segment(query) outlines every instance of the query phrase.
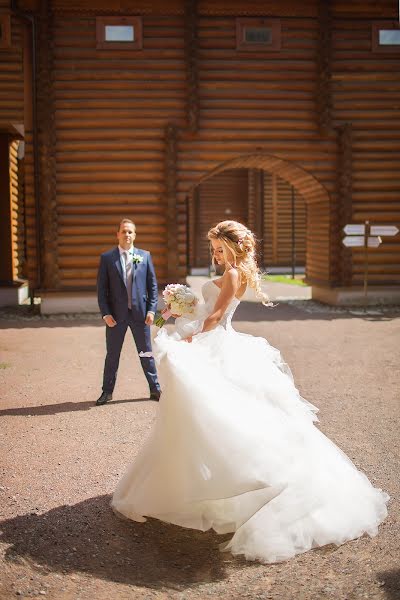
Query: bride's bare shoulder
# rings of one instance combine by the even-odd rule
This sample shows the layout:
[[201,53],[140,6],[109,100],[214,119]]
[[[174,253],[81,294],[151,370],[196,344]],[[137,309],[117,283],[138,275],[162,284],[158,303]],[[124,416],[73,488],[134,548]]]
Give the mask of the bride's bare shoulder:
[[238,270],[234,267],[230,267],[232,268],[227,269],[221,279],[221,287],[228,286],[233,286],[237,287],[237,286],[239,282],[239,274]]
[[236,267],[231,266],[230,268],[226,270],[223,276],[223,278],[225,277],[232,281],[238,281],[239,277],[239,273]]

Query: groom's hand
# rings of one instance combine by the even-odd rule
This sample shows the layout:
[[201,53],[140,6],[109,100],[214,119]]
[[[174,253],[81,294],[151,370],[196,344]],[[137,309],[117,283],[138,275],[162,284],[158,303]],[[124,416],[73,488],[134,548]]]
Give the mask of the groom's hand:
[[117,324],[115,320],[112,316],[113,315],[105,315],[103,318],[103,319],[108,327],[113,327]]
[[154,320],[154,314],[152,312],[148,312],[145,320],[145,324],[149,326],[153,324]]

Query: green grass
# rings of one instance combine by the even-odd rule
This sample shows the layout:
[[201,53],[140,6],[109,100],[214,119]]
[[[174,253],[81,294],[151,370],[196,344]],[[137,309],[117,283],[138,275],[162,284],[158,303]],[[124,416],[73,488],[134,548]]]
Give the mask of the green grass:
[[308,285],[304,282],[304,275],[296,275],[294,280],[291,277],[291,275],[264,275],[263,278],[264,281],[268,281],[288,284],[300,286],[304,286]]
[[5,369],[11,366],[9,363],[1,362],[0,363],[0,369]]

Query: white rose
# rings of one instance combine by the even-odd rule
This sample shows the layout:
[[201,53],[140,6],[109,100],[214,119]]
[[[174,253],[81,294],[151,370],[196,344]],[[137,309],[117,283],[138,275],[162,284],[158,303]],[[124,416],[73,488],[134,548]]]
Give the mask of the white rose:
[[175,301],[171,301],[170,305],[170,309],[173,314],[180,314],[181,312],[180,304]]

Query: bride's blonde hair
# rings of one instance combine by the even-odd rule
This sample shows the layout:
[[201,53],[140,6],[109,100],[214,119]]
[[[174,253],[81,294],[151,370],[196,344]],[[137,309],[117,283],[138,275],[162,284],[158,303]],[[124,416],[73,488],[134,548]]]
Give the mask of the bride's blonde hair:
[[[222,243],[223,254],[226,263],[232,264],[238,271],[242,282],[245,281],[249,286],[255,290],[256,297],[266,306],[271,306],[268,296],[261,289],[261,273],[258,267],[256,259],[256,240],[254,234],[242,224],[238,222],[230,220],[226,220],[219,223],[208,231],[208,240],[220,240]],[[234,258],[228,256],[227,248],[231,253]],[[215,263],[214,254],[212,258],[214,265]]]

